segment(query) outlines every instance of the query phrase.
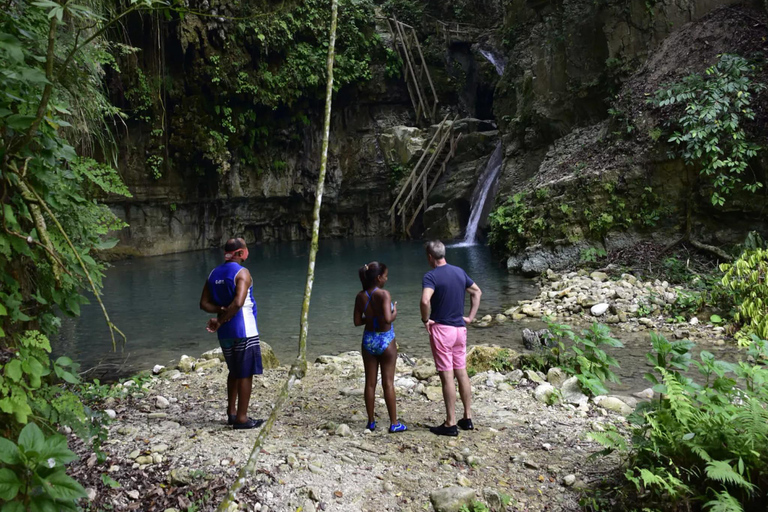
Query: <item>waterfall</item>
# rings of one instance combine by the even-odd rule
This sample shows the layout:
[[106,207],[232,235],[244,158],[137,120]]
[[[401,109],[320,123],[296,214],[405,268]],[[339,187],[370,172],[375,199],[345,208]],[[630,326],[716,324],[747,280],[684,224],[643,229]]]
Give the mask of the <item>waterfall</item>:
[[490,51],[482,49],[479,49],[479,52],[490,62],[494,65],[499,76],[503,75],[505,68],[505,63],[503,59],[495,55]]
[[503,160],[503,154],[501,141],[499,141],[484,170],[472,195],[471,204],[471,211],[463,244],[474,244],[478,226],[491,188],[501,168]]

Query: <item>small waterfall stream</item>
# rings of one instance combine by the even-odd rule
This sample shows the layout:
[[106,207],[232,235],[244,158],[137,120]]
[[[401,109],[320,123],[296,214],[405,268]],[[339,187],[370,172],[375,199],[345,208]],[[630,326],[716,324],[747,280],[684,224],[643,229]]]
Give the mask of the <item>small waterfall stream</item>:
[[499,141],[487,164],[485,169],[481,175],[472,197],[471,204],[471,212],[467,227],[463,244],[474,244],[478,227],[486,202],[490,190],[501,168],[503,160],[503,154],[501,141]]
[[[470,216],[466,230],[464,239],[461,245],[474,245],[478,227],[491,189],[501,168],[503,160],[503,154],[501,141],[499,141],[487,164],[485,169],[479,179],[471,198]],[[503,60],[488,50],[480,49],[478,50],[488,61],[494,65],[498,74],[503,76],[505,64]]]

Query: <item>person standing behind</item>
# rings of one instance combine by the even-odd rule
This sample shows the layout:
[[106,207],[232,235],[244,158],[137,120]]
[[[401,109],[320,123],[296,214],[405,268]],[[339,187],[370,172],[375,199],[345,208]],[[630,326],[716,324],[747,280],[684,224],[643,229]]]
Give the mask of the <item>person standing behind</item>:
[[392,302],[389,292],[383,289],[388,279],[388,268],[384,263],[372,262],[359,268],[359,276],[363,290],[356,295],[353,317],[354,326],[365,325],[361,349],[365,372],[364,398],[368,417],[367,429],[374,431],[376,426],[374,413],[375,391],[377,383],[379,365],[381,368],[381,379],[384,397],[390,419],[389,433],[405,432],[408,428],[398,421],[394,385],[394,377],[398,355],[393,324],[397,316],[396,302]]
[[259,334],[257,326],[257,308],[253,297],[252,286],[253,282],[249,271],[241,264],[247,259],[249,254],[245,241],[241,238],[227,240],[224,249],[225,262],[214,269],[210,274],[204,286],[200,302],[200,308],[207,312],[218,314],[207,322],[207,330],[217,334],[229,372],[227,383],[228,406],[227,410],[228,422],[235,429],[250,429],[259,427],[265,420],[248,418],[247,414],[252,388],[253,375],[263,373]]
[[[427,242],[425,247],[429,264],[433,269],[424,275],[422,285],[423,290],[420,306],[422,320],[430,337],[430,343],[436,367],[440,377],[446,410],[446,419],[444,423],[430,428],[431,432],[437,435],[458,436],[458,426],[465,430],[474,429],[471,417],[471,386],[466,367],[466,347],[467,333],[466,324],[473,321],[477,312],[482,292],[464,270],[447,263],[445,257],[445,245],[438,240]],[[455,409],[456,395],[454,376],[458,382],[459,392],[464,408],[464,416],[457,423]],[[464,316],[465,291],[470,295],[470,316]]]

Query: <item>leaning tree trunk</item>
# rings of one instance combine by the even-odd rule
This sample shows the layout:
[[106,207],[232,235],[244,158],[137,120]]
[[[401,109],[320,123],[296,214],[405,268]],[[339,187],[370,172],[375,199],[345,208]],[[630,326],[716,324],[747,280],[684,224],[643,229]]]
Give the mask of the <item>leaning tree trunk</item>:
[[262,446],[297,380],[303,377],[307,369],[306,351],[309,321],[308,316],[310,301],[314,280],[315,263],[318,247],[321,208],[327,164],[333,85],[333,70],[337,21],[338,0],[332,0],[332,11],[329,47],[327,61],[327,83],[321,161],[314,206],[312,236],[304,298],[301,312],[299,346],[297,357],[289,371],[288,378],[283,385],[274,404],[271,414],[255,440],[253,448],[246,463],[239,472],[237,478],[218,507],[218,511],[237,510],[237,493],[247,481],[248,477],[256,472],[257,460]]

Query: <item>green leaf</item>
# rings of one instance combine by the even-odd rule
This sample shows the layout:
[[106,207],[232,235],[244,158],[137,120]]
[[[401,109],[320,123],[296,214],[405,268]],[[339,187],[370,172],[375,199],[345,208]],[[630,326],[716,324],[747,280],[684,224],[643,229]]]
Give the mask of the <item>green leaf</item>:
[[78,458],[76,454],[68,449],[67,441],[65,437],[61,435],[56,434],[45,440],[44,446],[40,453],[40,458],[44,460],[53,459],[59,464],[64,465]]
[[0,471],[0,500],[9,501],[15,498],[22,484],[22,483],[18,478],[15,472],[7,468],[2,468]]
[[21,450],[25,452],[30,452],[32,451],[40,453],[44,446],[45,437],[39,427],[34,423],[28,423],[22,430],[19,436],[18,445]]
[[100,250],[104,250],[113,248],[118,242],[119,240],[116,238],[109,238],[111,239],[106,239],[101,241],[94,246],[95,249]]
[[5,306],[1,303],[0,304],[0,316],[7,316],[7,311]]
[[43,486],[46,491],[52,498],[62,500],[74,500],[88,496],[85,490],[79,483],[65,473],[63,469],[53,473],[43,480]]
[[12,501],[14,502],[9,502],[4,505],[0,511],[1,512],[25,512],[24,506],[21,502],[17,501]]
[[4,372],[7,378],[17,382],[21,379],[22,375],[22,367],[21,363],[18,359],[14,359],[6,364]]
[[70,357],[62,356],[58,358],[57,358],[55,362],[56,365],[63,366],[71,366],[73,362]]
[[30,128],[36,116],[15,114],[5,118],[4,123],[9,127],[15,130],[24,130]]
[[0,462],[11,465],[19,464],[20,462],[19,452],[18,448],[15,443],[5,438],[0,437]]
[[710,322],[715,323],[715,324],[722,323],[722,318],[718,315],[714,314],[710,316]]

